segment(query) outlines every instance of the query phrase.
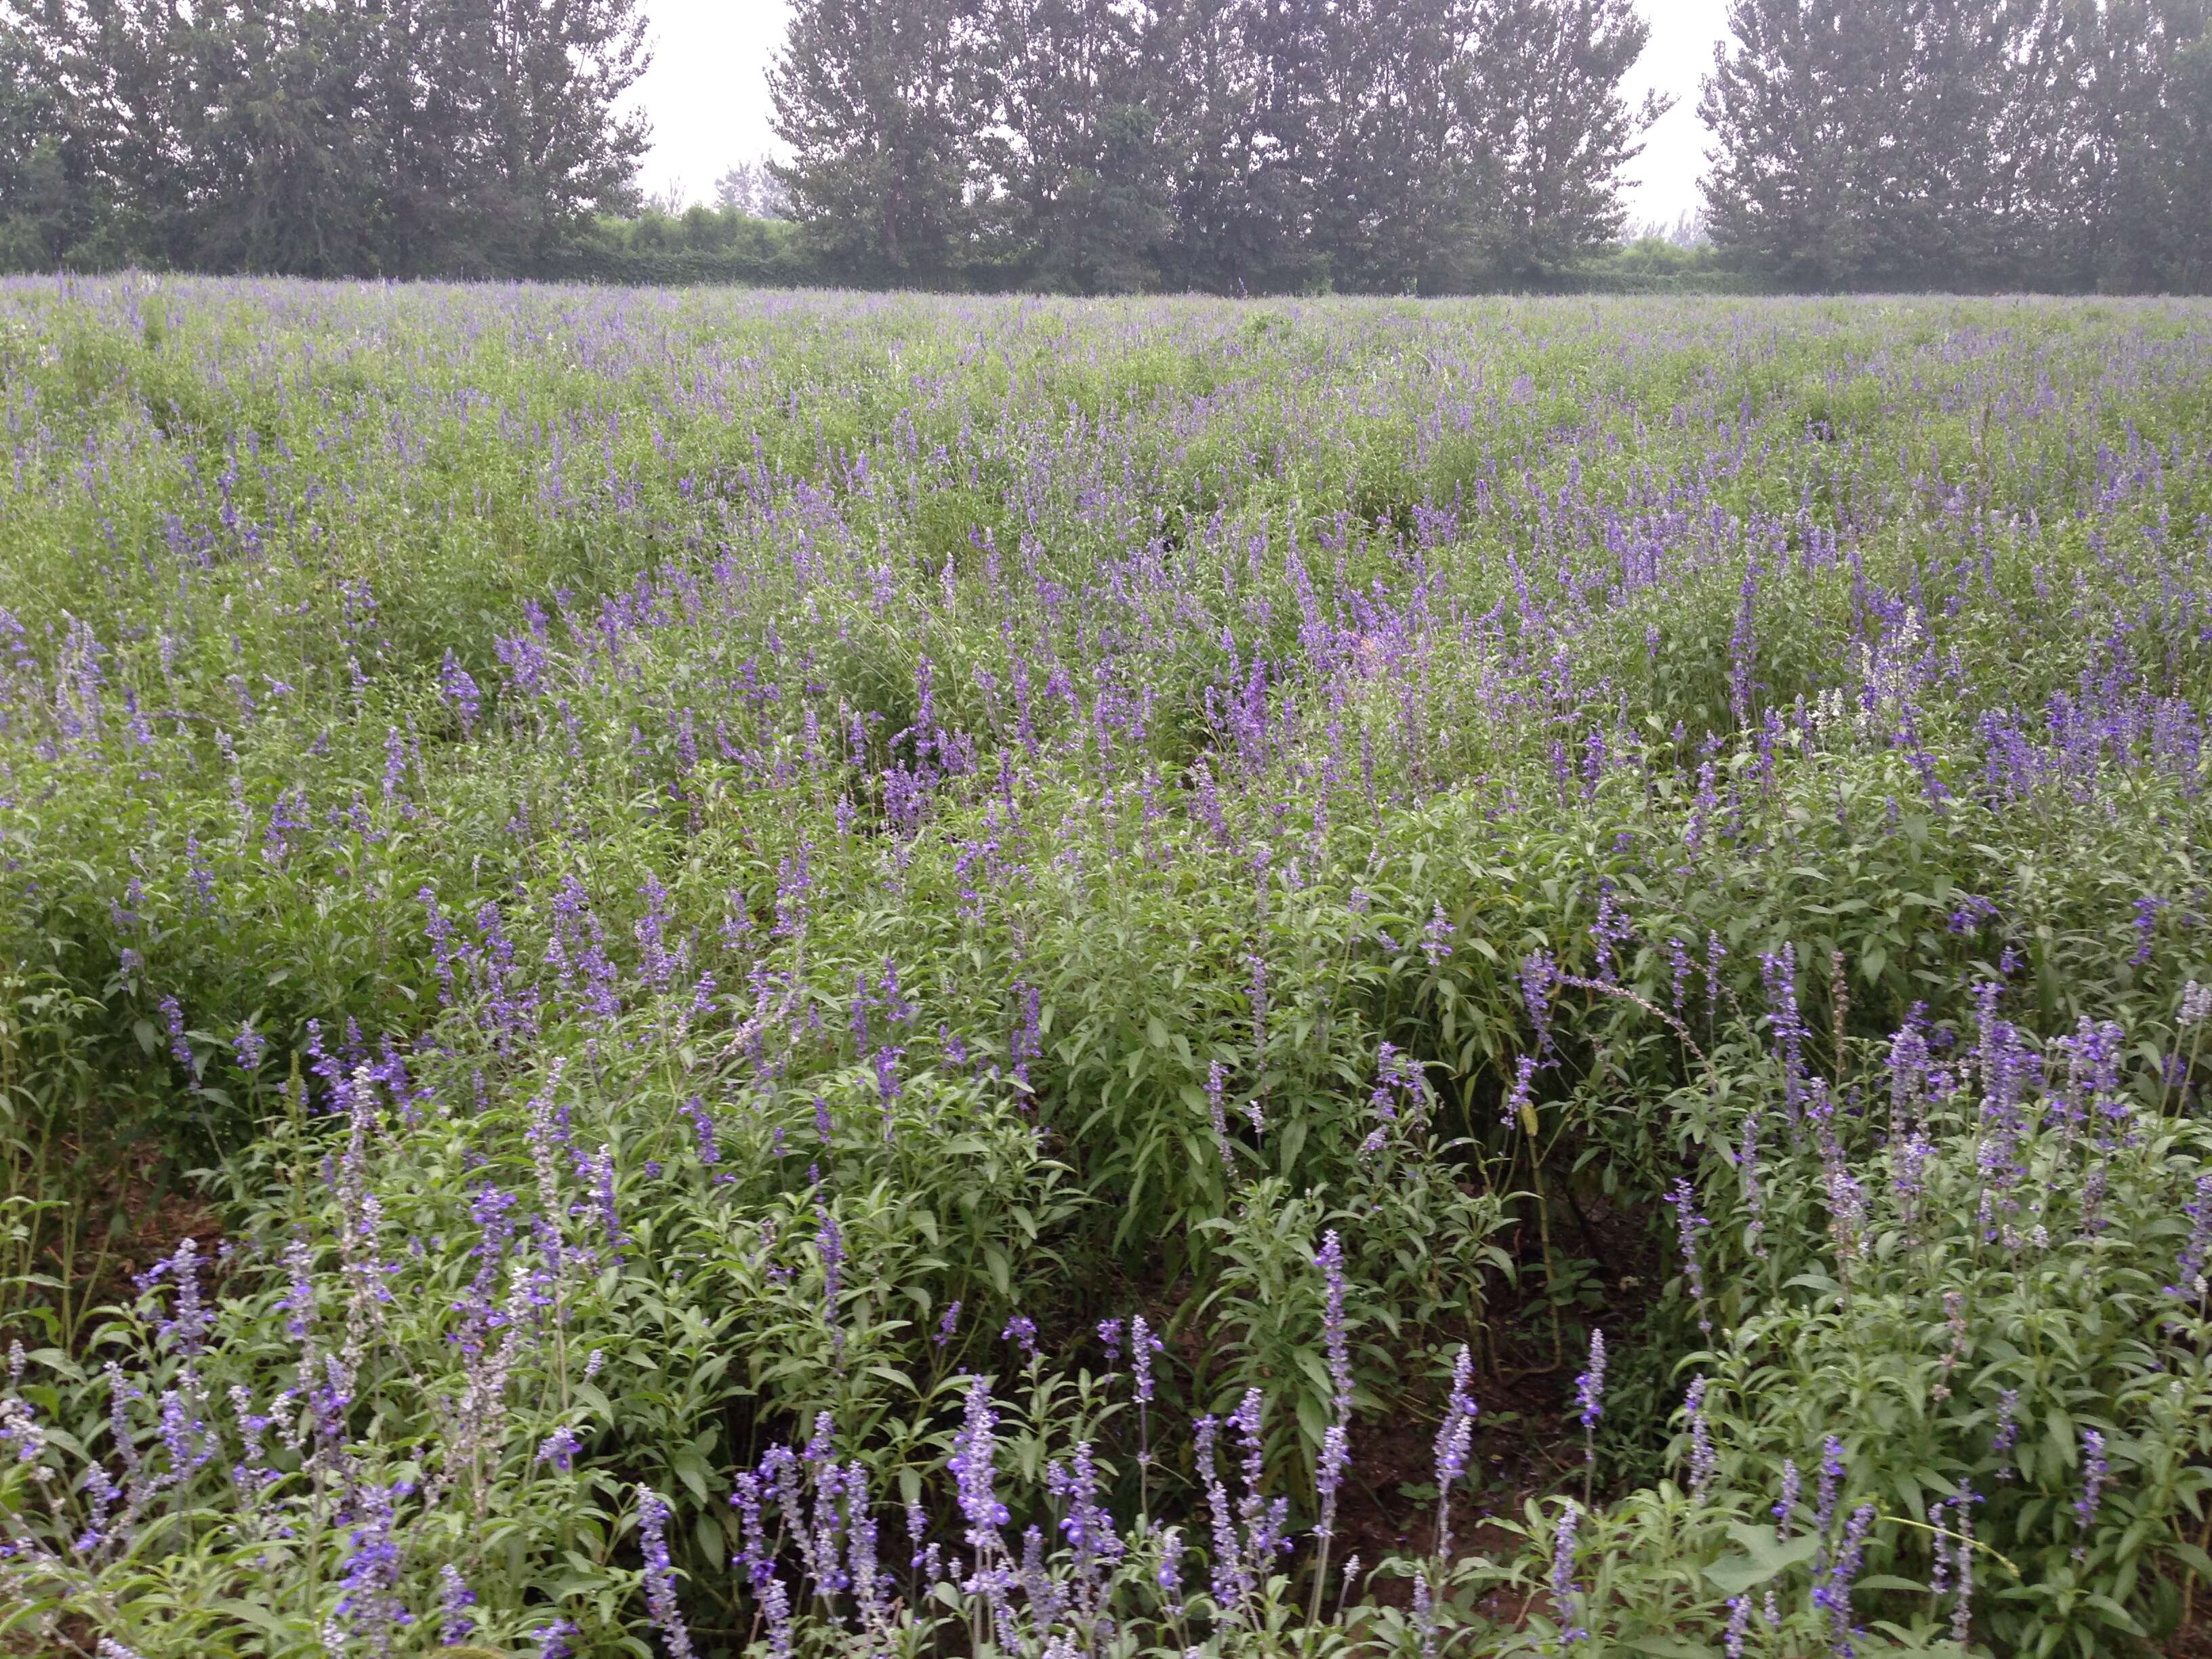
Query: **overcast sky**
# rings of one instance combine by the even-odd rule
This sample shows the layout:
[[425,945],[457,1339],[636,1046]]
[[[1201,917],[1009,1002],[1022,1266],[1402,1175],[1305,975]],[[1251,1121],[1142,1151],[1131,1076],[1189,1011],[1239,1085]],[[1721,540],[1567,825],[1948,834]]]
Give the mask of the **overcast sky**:
[[[732,162],[757,156],[772,149],[764,70],[784,35],[785,0],[645,0],[654,43],[654,64],[635,95],[653,121],[654,143],[643,174],[648,190],[675,187],[689,200],[709,198],[714,179]],[[1644,154],[1631,169],[1630,204],[1635,218],[1671,220],[1695,204],[1706,136],[1694,112],[1699,76],[1711,63],[1715,41],[1723,33],[1725,0],[1640,0],[1654,27],[1651,43],[1630,79],[1636,98],[1650,87],[1675,96],[1676,106],[1650,133]]]

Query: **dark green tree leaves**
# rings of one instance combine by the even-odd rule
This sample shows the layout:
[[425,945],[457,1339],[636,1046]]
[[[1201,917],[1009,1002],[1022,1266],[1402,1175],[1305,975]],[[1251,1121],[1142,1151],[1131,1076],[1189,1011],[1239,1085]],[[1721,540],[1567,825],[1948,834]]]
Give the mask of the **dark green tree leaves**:
[[2192,116],[2192,72],[2206,29],[2202,0],[2119,0],[2100,6],[2044,0],[1735,0],[1729,12],[1734,45],[1719,51],[1699,110],[1716,137],[1712,167],[1704,184],[1713,239],[1741,265],[1787,286],[1819,289],[2160,288],[2203,283],[2203,112]]
[[310,0],[228,0],[186,7],[171,0],[3,0],[9,14],[0,42],[0,124],[15,161],[0,165],[0,238],[10,262],[141,263],[322,276],[528,272],[592,213],[627,207],[647,132],[642,117],[617,109],[647,63],[639,0],[398,0],[373,7]]
[[769,80],[777,131],[791,157],[775,170],[789,193],[791,212],[819,255],[857,281],[908,285],[945,283],[988,257],[983,234],[994,193],[986,159],[997,81],[985,69],[985,36],[975,9],[955,0],[799,0]]

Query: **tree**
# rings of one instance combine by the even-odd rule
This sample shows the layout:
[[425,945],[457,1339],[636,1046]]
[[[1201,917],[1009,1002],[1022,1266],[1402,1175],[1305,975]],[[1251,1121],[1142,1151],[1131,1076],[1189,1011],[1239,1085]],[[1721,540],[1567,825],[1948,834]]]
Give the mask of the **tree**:
[[1476,257],[1472,237],[1481,200],[1496,181],[1489,155],[1470,129],[1468,91],[1474,83],[1474,55],[1478,47],[1474,0],[1339,0],[1323,13],[1317,62],[1322,94],[1313,121],[1316,174],[1315,231],[1336,286],[1394,292],[1458,286]]
[[1152,103],[1167,106],[1152,61],[1163,21],[1158,11],[1137,6],[1109,6],[1094,0],[998,0],[989,12],[988,37],[1006,137],[996,158],[1017,270],[1026,281],[1042,287],[1093,294],[1153,286],[1172,227],[1169,156]]
[[1791,285],[1830,288],[2080,286],[2166,209],[2148,206],[2163,125],[2163,33],[2141,0],[1734,0],[1729,15],[1737,48],[1718,51],[1700,108],[1717,140],[1705,188],[1715,242],[1740,263]]
[[1165,261],[1171,281],[1188,287],[1227,293],[1303,287],[1322,271],[1319,249],[1311,239],[1313,155],[1310,124],[1311,17],[1320,0],[1175,0],[1160,18],[1149,61],[1164,142],[1169,146],[1174,228]]
[[477,153],[461,194],[477,222],[477,243],[487,262],[507,269],[531,269],[582,228],[594,214],[628,210],[636,206],[635,173],[649,140],[649,124],[641,112],[619,113],[622,99],[650,65],[641,0],[465,0],[465,23],[453,36],[464,60],[451,70],[458,104],[480,110]]
[[2046,258],[2070,287],[2203,289],[2212,246],[2212,42],[2205,0],[2107,0],[2106,4],[2068,13],[2062,86],[2066,118],[2050,124],[2065,136]]
[[2212,27],[2205,7],[2177,8],[2172,36],[2177,42],[2169,64],[2165,143],[2157,166],[2164,199],[2172,209],[2160,222],[2167,229],[2160,278],[2162,285],[2184,292],[2202,293],[2212,289],[2212,215],[2204,206],[2212,200]]
[[73,181],[71,135],[63,116],[56,70],[42,42],[14,18],[0,15],[0,263],[9,268],[50,268],[60,263],[86,232],[94,200],[84,187],[81,164]]
[[4,121],[9,160],[0,164],[0,233],[10,263],[99,268],[163,256],[144,204],[173,193],[176,156],[162,125],[167,33],[174,16],[165,0],[0,0],[0,123]]
[[984,207],[992,200],[987,128],[996,94],[982,62],[983,32],[974,9],[952,0],[794,0],[786,42],[769,74],[775,131],[792,158],[771,165],[814,252],[866,280],[929,283],[955,281],[997,252],[986,245]]
[[1642,136],[1671,102],[1655,94],[1632,106],[1620,94],[1620,85],[1644,50],[1650,31],[1630,0],[1479,0],[1474,20],[1474,45],[1465,58],[1471,80],[1462,95],[1466,143],[1487,167],[1487,188],[1479,234],[1490,268],[1507,279],[1541,283],[1615,240],[1627,216],[1620,197],[1620,171],[1640,154]]
[[101,248],[191,267],[332,275],[528,271],[594,213],[627,206],[647,131],[642,118],[617,107],[647,63],[639,0],[6,0],[33,52],[5,60],[35,63],[48,131],[27,149],[105,224],[99,235],[73,234],[79,259]]
[[368,19],[351,10],[270,0],[233,0],[227,5],[173,14],[161,41],[162,116],[180,164],[161,197],[143,198],[169,257],[188,266],[325,276],[363,274],[378,269],[386,204],[378,147],[360,118],[374,33]]
[[1880,140],[1879,100],[1886,53],[1894,44],[1881,37],[1878,0],[1731,0],[1728,19],[1736,49],[1717,46],[1713,71],[1705,81],[1699,112],[1717,145],[1702,185],[1712,238],[1720,250],[1790,286],[1829,289],[1843,284],[1866,260],[1869,213],[1857,189],[1858,151]]
[[735,163],[714,182],[715,205],[751,218],[780,219],[789,217],[790,204],[787,191],[766,161]]

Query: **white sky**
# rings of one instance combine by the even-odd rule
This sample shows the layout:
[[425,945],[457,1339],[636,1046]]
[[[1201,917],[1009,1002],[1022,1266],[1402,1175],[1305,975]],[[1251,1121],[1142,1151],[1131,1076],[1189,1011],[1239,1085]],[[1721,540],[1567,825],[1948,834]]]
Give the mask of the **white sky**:
[[[784,35],[786,0],[645,0],[654,46],[654,64],[634,94],[652,118],[655,138],[642,175],[649,191],[675,187],[687,199],[708,199],[714,179],[732,162],[757,157],[773,148],[764,71]],[[1714,44],[1725,33],[1725,0],[1639,0],[1654,28],[1650,44],[1630,78],[1628,90],[1638,100],[1648,88],[1675,94],[1676,106],[1650,133],[1644,155],[1630,169],[1632,217],[1670,221],[1695,204],[1707,135],[1694,113],[1699,76],[1711,64]]]

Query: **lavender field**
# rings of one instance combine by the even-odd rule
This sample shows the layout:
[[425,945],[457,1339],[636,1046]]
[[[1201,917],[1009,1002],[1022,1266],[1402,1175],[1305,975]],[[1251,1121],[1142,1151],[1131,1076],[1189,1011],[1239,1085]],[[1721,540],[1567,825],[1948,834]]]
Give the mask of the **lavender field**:
[[2135,1655],[2212,1649],[2212,301],[1076,301],[204,282],[136,277],[0,283],[0,1653],[127,1656],[1477,1656]]

